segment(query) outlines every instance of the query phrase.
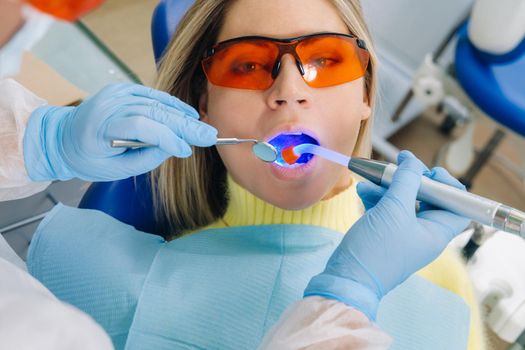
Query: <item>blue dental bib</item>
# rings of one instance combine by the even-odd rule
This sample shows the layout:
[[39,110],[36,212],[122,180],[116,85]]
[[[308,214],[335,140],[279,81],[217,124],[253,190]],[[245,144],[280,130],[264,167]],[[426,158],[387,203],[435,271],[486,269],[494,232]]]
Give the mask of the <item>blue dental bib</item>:
[[[71,208],[58,204],[40,225],[31,244],[28,257],[28,270],[62,300],[72,304],[91,315],[110,335],[117,349],[256,349],[265,334],[290,304],[301,299],[304,288],[312,276],[322,271],[327,260],[342,238],[340,233],[316,226],[296,225],[265,225],[206,230],[168,242],[159,237],[141,232],[98,211]],[[461,298],[418,277],[413,277],[384,298],[379,310],[378,322],[395,340],[393,349],[465,349],[467,343],[469,314],[468,308]]]

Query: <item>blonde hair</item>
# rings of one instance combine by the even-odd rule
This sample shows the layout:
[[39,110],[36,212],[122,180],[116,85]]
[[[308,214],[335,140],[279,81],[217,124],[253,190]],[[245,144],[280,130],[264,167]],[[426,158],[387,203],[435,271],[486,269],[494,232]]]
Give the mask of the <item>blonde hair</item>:
[[[166,237],[175,237],[184,233],[209,225],[223,216],[227,206],[226,170],[215,148],[201,148],[195,147],[191,158],[171,158],[158,168],[151,175],[156,213]],[[160,64],[156,88],[166,91],[197,109],[200,97],[205,91],[207,82],[201,67],[200,62],[206,49],[215,44],[226,13],[234,0],[197,0],[181,20]],[[364,20],[359,0],[331,0],[352,34],[366,41],[370,55],[370,61],[365,78],[366,96],[371,107],[374,106],[376,80],[376,56],[371,43],[371,38]],[[371,138],[372,117],[362,121],[353,156],[368,156],[371,151]]]

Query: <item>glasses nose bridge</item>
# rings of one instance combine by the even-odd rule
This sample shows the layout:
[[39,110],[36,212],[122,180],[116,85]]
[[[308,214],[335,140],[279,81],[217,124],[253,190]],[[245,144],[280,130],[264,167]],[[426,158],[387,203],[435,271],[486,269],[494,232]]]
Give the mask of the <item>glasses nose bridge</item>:
[[278,45],[279,53],[277,57],[272,72],[272,76],[275,80],[280,70],[282,57],[286,54],[291,54],[294,58],[297,67],[301,75],[304,76],[305,72],[300,58],[296,50],[297,46],[300,42],[299,40],[289,42],[281,42],[275,43]]

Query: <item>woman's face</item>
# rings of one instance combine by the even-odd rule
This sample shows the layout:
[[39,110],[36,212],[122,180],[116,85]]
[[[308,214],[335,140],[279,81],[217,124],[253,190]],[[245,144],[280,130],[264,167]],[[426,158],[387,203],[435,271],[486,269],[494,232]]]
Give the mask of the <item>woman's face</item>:
[[[270,88],[262,91],[227,88],[213,85],[208,82],[206,94],[201,97],[200,110],[203,119],[218,129],[220,137],[231,137],[255,139],[267,141],[279,134],[303,132],[316,138],[320,145],[348,155],[353,152],[361,121],[369,117],[370,111],[364,92],[364,78],[332,87],[312,88],[305,83],[291,55],[287,54],[282,57],[280,72]],[[350,172],[345,168],[315,156],[307,164],[294,168],[285,168],[273,163],[265,163],[255,157],[249,144],[218,146],[218,151],[229,173],[236,182],[258,197],[278,207],[285,209],[304,209],[324,198],[328,198],[345,188],[351,183]],[[278,38],[287,38],[322,32],[349,33],[348,29],[329,0],[238,0],[233,3],[226,17],[218,38],[218,42],[242,36],[257,35]]]

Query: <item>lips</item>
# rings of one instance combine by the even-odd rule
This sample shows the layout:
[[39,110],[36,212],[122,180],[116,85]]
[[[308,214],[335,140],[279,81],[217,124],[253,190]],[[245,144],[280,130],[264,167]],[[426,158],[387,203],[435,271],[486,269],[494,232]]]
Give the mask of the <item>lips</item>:
[[314,144],[319,145],[319,142],[312,136],[304,132],[296,132],[286,133],[282,132],[268,141],[271,145],[275,147],[278,152],[278,157],[274,163],[280,166],[285,167],[290,167],[292,168],[304,165],[310,161],[314,155],[306,153],[301,155],[297,161],[293,165],[289,165],[283,158],[281,152],[284,149],[306,143]]

